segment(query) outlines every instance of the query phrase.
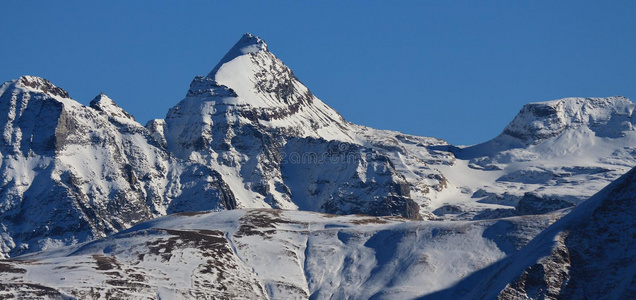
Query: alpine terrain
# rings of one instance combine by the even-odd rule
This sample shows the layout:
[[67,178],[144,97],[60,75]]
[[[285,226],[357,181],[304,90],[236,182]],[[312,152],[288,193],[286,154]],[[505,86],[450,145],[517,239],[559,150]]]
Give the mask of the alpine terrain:
[[527,104],[496,138],[473,146],[452,145],[441,139],[411,135],[352,124],[310,92],[260,38],[246,33],[206,76],[195,76],[183,99],[168,111],[165,119],[153,119],[144,126],[102,92],[86,106],[72,99],[65,90],[42,78],[27,75],[0,85],[0,256],[0,298],[99,299],[414,299],[598,299],[627,299],[636,297],[636,220],[634,204],[636,197],[636,104],[621,96],[602,98],[571,98]]

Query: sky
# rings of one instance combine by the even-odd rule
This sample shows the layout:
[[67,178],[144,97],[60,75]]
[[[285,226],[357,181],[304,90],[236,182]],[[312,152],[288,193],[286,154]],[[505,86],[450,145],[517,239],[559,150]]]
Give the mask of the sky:
[[526,103],[570,97],[603,97],[621,95],[636,100],[636,1],[222,1],[27,1],[5,0],[0,5],[0,82],[26,75],[40,76],[67,90],[74,99],[86,105],[102,91],[143,123],[154,118],[163,118],[169,109],[184,98],[191,80],[197,75],[206,75],[246,31],[265,39],[272,52],[290,67],[298,78],[318,97],[343,115],[348,121],[381,129],[396,130],[411,134],[441,138],[459,146],[484,142],[498,135]]

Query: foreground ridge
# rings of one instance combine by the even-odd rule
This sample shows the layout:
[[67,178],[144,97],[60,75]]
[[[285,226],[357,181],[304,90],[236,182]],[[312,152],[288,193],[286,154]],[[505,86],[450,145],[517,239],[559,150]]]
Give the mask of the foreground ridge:
[[0,292],[1,296],[28,297],[34,295],[85,297],[103,297],[139,299],[158,296],[164,298],[201,297],[268,299],[308,298],[312,297],[366,299],[374,297],[411,298],[427,294],[448,286],[466,274],[488,265],[521,247],[558,217],[554,215],[535,216],[531,218],[513,218],[501,221],[457,222],[434,222],[410,221],[399,217],[339,216],[308,212],[265,209],[254,209],[204,213],[176,214],[147,222],[103,240],[28,256],[5,262],[3,269],[9,271],[0,274],[0,283],[10,283]]

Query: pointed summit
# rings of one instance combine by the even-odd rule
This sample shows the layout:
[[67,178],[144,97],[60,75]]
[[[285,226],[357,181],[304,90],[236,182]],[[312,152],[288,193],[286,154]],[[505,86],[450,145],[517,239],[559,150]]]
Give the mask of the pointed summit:
[[267,46],[263,40],[247,32],[229,51],[206,77],[200,78],[195,78],[188,93],[188,97],[197,96],[220,96],[225,97],[225,102],[257,108],[276,110],[293,105],[297,105],[301,102],[307,104],[313,101],[313,96],[305,86],[294,76],[292,71],[279,59],[272,53],[267,50]]
[[101,111],[105,113],[111,117],[120,118],[126,119],[134,121],[134,117],[125,111],[120,107],[110,98],[102,92],[97,96],[90,102],[90,107],[96,110]]
[[245,33],[241,38],[228,52],[214,68],[208,75],[208,77],[213,77],[214,75],[222,65],[233,60],[238,57],[243,55],[252,53],[256,53],[260,51],[268,51],[267,45],[264,40],[250,33]]
[[232,126],[247,125],[254,126],[260,130],[280,130],[291,136],[322,138],[328,140],[353,141],[352,135],[353,129],[337,112],[313,95],[294,75],[290,68],[268,50],[263,40],[249,33],[244,35],[206,77],[198,76],[193,80],[185,98],[169,111],[166,117],[165,134],[168,147],[182,158],[188,159],[193,150],[202,150],[211,145],[212,141],[221,141],[234,135]]

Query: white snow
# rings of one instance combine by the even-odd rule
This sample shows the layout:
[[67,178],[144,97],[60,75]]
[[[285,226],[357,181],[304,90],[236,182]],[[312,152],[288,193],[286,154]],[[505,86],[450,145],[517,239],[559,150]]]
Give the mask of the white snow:
[[[0,273],[0,281],[10,278],[18,283],[37,283],[67,293],[80,295],[91,288],[101,292],[118,290],[128,297],[134,298],[161,293],[184,295],[195,290],[196,277],[212,282],[218,281],[219,271],[225,272],[224,278],[240,278],[253,281],[254,289],[241,291],[238,297],[255,298],[304,298],[308,297],[366,299],[372,297],[391,299],[413,298],[449,287],[471,273],[503,258],[506,254],[497,245],[509,239],[523,244],[552,222],[553,215],[506,219],[521,230],[504,232],[492,221],[469,222],[409,221],[398,218],[381,218],[362,216],[337,216],[298,211],[262,210],[237,210],[184,216],[174,215],[155,219],[103,240],[69,248],[26,256],[12,263],[12,267],[25,269],[27,273]],[[171,231],[155,233],[154,229],[183,231],[196,233],[205,230],[219,230],[229,252],[213,254],[214,259],[237,265],[226,269],[222,266],[215,272],[204,274],[199,273],[206,260],[206,249],[166,247],[164,252],[153,254],[148,249],[166,242],[172,235]],[[107,283],[114,278],[106,271],[96,270],[95,260],[102,258],[121,264],[114,269],[121,270],[134,269],[134,273],[143,274],[146,286],[128,291]],[[223,289],[211,291],[209,295],[223,295]],[[129,272],[112,270],[118,272],[128,281]],[[168,261],[160,259],[162,254],[171,254]],[[64,271],[72,267],[73,272]]]

